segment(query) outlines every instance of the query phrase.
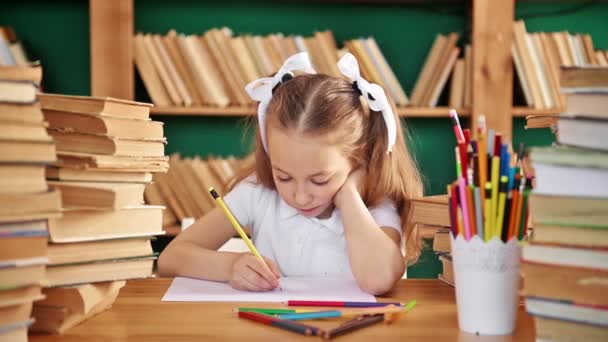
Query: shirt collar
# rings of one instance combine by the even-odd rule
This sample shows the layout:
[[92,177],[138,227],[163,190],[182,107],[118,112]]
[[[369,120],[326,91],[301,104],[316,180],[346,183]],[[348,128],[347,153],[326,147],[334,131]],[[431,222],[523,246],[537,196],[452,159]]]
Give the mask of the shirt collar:
[[335,233],[336,234],[343,234],[343,225],[339,209],[334,209],[330,217],[325,219],[313,218],[309,218],[299,214],[297,210],[289,205],[281,198],[279,206],[279,214],[282,219],[289,219],[298,216],[306,220],[310,220]]

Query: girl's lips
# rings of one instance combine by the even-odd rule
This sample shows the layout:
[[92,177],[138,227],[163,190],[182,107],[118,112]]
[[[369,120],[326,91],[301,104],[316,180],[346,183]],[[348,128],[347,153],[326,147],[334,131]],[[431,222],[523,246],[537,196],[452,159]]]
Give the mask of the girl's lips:
[[309,213],[319,208],[319,206],[315,206],[317,207],[313,207],[308,209],[300,209],[302,208],[296,209],[299,211],[305,213]]

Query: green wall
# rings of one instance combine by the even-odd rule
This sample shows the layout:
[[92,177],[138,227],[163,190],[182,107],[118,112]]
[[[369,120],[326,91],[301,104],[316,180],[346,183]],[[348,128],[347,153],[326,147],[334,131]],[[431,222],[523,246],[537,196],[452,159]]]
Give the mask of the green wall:
[[[135,31],[164,33],[171,28],[186,33],[200,33],[212,27],[228,26],[236,33],[264,34],[274,32],[309,35],[316,30],[332,29],[338,42],[361,36],[373,35],[409,95],[436,33],[459,32],[467,40],[470,30],[468,0],[459,5],[380,5],[294,1],[225,1],[177,0],[169,2],[156,0],[135,0]],[[0,25],[12,25],[33,54],[42,60],[44,68],[43,88],[48,92],[88,95],[90,82],[89,67],[88,2],[81,0],[61,0],[50,2],[38,0],[23,0],[4,5],[0,15]],[[247,142],[251,134],[244,135],[243,119],[215,117],[177,117],[159,116],[155,118],[164,121],[169,153],[178,152],[186,156],[199,155],[242,155],[249,150]],[[592,34],[596,47],[608,50],[608,3],[569,2],[516,3],[516,17],[526,19],[528,31],[557,31],[586,32]],[[454,139],[448,119],[406,119],[412,136],[412,146],[425,179],[427,194],[441,193],[453,177],[453,153]],[[514,124],[514,143],[524,142],[529,145],[548,145],[554,140],[548,130],[523,131],[524,119],[515,119]],[[410,276],[433,276],[440,268],[437,259],[427,252],[417,267],[410,270]],[[136,88],[137,100],[148,100],[139,79]]]

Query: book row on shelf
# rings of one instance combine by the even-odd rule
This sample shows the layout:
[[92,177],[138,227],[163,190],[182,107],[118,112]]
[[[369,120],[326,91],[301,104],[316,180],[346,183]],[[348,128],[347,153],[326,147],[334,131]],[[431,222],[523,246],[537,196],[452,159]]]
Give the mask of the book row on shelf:
[[[198,106],[207,105],[223,107],[232,106],[249,106],[254,103],[245,92],[245,85],[253,80],[271,75],[278,70],[286,58],[298,52],[307,51],[317,72],[340,77],[337,65],[340,53],[333,35],[331,31],[316,32],[312,37],[296,36],[288,36],[278,33],[265,36],[253,35],[235,35],[227,28],[209,30],[200,35],[185,35],[171,31],[163,36],[156,34],[136,34],[134,38],[134,48],[135,64],[153,102],[159,106]],[[385,87],[397,104],[403,106],[407,104],[408,100],[402,88],[373,37],[349,40],[344,44],[361,62],[362,76]]]
[[207,213],[216,206],[214,201],[208,193],[208,188],[213,187],[222,194],[227,193],[230,182],[244,168],[250,166],[253,162],[253,155],[240,159],[234,157],[222,158],[210,157],[206,160],[198,158],[183,158],[178,155],[172,155],[169,160],[170,169],[166,174],[158,173],[154,175],[154,181],[146,186],[145,195],[146,202],[152,205],[160,205],[166,208],[163,218],[163,226],[168,235],[176,235],[179,231],[179,227],[185,219],[198,219]]
[[594,66],[608,65],[608,51],[595,50],[590,34],[571,34],[567,32],[547,32],[527,33],[524,21],[515,21],[514,28],[514,35],[512,51],[516,74],[524,96],[526,104],[530,107],[537,109],[548,108],[565,108],[566,100],[560,92],[561,86],[559,72],[561,66],[571,67]]
[[[358,59],[363,77],[384,87],[398,107],[431,108],[437,107],[445,88],[449,88],[446,104],[453,108],[470,108],[472,101],[472,57],[471,46],[466,44],[461,48],[458,44],[460,37],[457,33],[440,34],[435,37],[409,98],[375,39],[371,37],[347,40],[340,48],[330,30],[316,32],[310,37],[277,33],[264,36],[244,34],[236,35],[228,28],[213,28],[199,35],[180,34],[173,30],[165,35],[137,33],[134,38],[135,65],[153,102],[161,108],[198,108],[208,106],[228,109],[236,107],[245,108],[235,114],[254,113],[252,101],[243,90],[246,84],[260,77],[267,77],[277,70],[286,58],[298,52],[308,51],[314,67],[320,73],[341,77],[336,63],[345,52],[350,52]],[[607,65],[607,51],[595,50],[590,34],[571,34],[567,32],[527,33],[524,21],[514,21],[513,61],[525,105],[535,110],[564,108],[565,100],[559,93],[560,85],[558,74],[559,66]]]

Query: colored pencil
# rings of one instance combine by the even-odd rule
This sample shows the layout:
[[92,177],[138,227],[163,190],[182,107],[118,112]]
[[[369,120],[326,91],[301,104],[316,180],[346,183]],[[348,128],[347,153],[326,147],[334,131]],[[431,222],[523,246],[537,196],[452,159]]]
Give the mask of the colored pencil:
[[400,306],[402,305],[402,303],[396,302],[367,302],[333,301],[327,301],[305,300],[290,300],[286,302],[288,306],[299,306],[322,307],[352,307],[356,308],[375,307],[379,307],[391,305]]
[[457,143],[465,143],[465,138],[461,127],[459,121],[457,112],[453,109],[452,108],[449,112],[450,119],[452,124],[453,130],[456,137]]
[[[278,318],[289,320],[303,320],[316,319],[340,317],[348,317],[364,315],[389,314],[401,313],[410,310],[410,304],[404,306],[391,305],[380,307],[356,308],[351,308],[336,310],[331,310],[317,311],[302,313],[289,313],[278,315]],[[415,306],[415,300],[413,301]]]
[[528,198],[529,190],[525,188],[523,195],[522,207],[520,219],[519,233],[518,240],[522,240],[526,234],[527,223],[528,207]]
[[492,229],[492,212],[491,208],[492,204],[492,198],[491,194],[492,186],[490,182],[486,182],[485,187],[484,216],[484,240],[489,241],[491,237]]
[[497,155],[492,157],[492,162],[491,185],[492,195],[491,199],[492,201],[490,217],[491,217],[491,222],[492,230],[488,238],[491,239],[496,235],[496,229],[497,227],[496,222],[498,203],[499,179],[499,171],[500,159]]
[[452,193],[452,185],[447,185],[448,203],[449,212],[450,224],[451,231],[454,238],[457,237],[458,231],[457,233],[456,218],[456,213],[454,203],[454,199]]
[[464,231],[460,231],[459,229],[460,229],[458,218],[458,188],[456,183],[454,183],[451,187],[451,204],[453,212],[454,218],[454,225],[453,229],[454,237],[455,238],[460,234],[464,234]]
[[505,209],[506,197],[506,189],[508,181],[508,176],[502,176],[500,182],[499,200],[498,203],[497,214],[495,223],[494,228],[495,231],[494,236],[501,238],[502,234],[504,214]]
[[484,238],[484,236],[485,230],[484,232],[483,217],[483,210],[481,196],[481,192],[482,192],[479,187],[475,187],[474,190],[474,201],[476,225],[477,234],[482,240],[483,242]]
[[467,189],[466,183],[464,177],[460,177],[458,185],[459,189],[460,197],[460,204],[462,208],[462,212],[464,225],[464,230],[465,234],[464,236],[467,241],[471,239],[471,230],[469,217],[468,204],[466,193],[466,187]]
[[279,319],[273,316],[263,314],[255,312],[238,312],[238,317],[247,319],[253,321],[272,326],[304,335],[319,335],[320,329],[316,327],[295,322]]
[[385,318],[383,314],[377,314],[379,315],[365,316],[359,316],[353,319],[348,321],[337,327],[328,331],[326,331],[321,335],[325,339],[329,339],[363,328],[376,323],[382,322]]
[[470,238],[471,238],[475,235],[477,235],[477,230],[475,216],[475,204],[473,191],[473,187],[471,186],[467,186],[466,189],[466,194],[468,211],[470,228],[471,232],[470,233]]
[[241,307],[236,309],[237,312],[255,312],[268,315],[276,315],[292,313],[299,313],[310,312],[313,310],[305,309],[287,309],[265,308],[255,308],[245,307]]
[[[485,116],[481,115],[478,118],[478,137],[477,150],[478,162],[477,160],[479,175],[479,182],[478,186],[483,188],[487,180],[487,136],[485,120]],[[485,192],[481,190],[481,200],[483,204],[485,201]]]

